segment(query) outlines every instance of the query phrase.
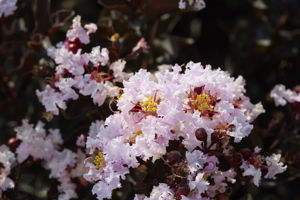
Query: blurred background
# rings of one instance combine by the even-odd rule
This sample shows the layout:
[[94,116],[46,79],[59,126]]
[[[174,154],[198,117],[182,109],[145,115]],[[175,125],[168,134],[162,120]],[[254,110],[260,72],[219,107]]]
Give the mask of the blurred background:
[[[143,67],[154,72],[160,64],[182,64],[192,61],[211,65],[215,68],[221,67],[235,77],[242,75],[246,81],[247,94],[254,104],[261,101],[267,111],[255,121],[255,128],[250,137],[239,145],[252,147],[259,146],[263,148],[263,153],[281,152],[289,165],[287,171],[276,180],[263,181],[260,188],[250,185],[242,184],[233,189],[231,199],[249,200],[254,199],[272,200],[283,199],[300,199],[299,185],[300,181],[300,104],[292,104],[277,109],[268,94],[275,84],[281,83],[292,89],[300,91],[300,56],[300,0],[206,0],[206,9],[196,12],[189,12],[189,10],[178,10],[178,0],[46,0],[19,0],[17,9],[13,15],[0,20],[0,144],[6,143],[10,138],[15,136],[14,128],[25,118],[34,123],[41,119],[47,123],[46,127],[60,128],[65,142],[64,146],[74,150],[76,137],[82,133],[87,133],[91,122],[104,119],[111,113],[106,105],[99,107],[95,106],[89,98],[81,97],[79,101],[69,103],[67,110],[50,122],[43,119],[44,109],[35,95],[35,90],[44,88],[45,78],[52,75],[55,66],[53,61],[47,55],[47,46],[65,40],[65,34],[71,24],[73,16],[81,15],[83,24],[92,22],[98,25],[98,31],[91,37],[91,43],[84,49],[88,51],[94,46],[106,47],[115,52],[111,55],[111,60],[125,57],[127,61],[126,71],[134,72]],[[48,172],[37,163],[25,162],[24,165],[14,168],[12,176],[18,181],[15,191],[8,191],[6,198],[14,200],[21,199],[57,199],[56,182],[48,179]],[[145,39],[150,47],[148,51],[134,57],[130,57],[131,50],[141,38]],[[124,183],[124,189],[115,192],[114,199],[132,199],[134,189],[129,183]],[[91,193],[91,185],[79,189],[79,199],[96,199]],[[117,32],[120,36],[118,49],[114,51],[110,37]]]

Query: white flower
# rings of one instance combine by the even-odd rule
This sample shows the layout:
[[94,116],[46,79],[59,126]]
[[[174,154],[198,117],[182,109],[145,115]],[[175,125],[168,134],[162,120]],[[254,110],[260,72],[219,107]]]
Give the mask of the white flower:
[[87,24],[83,27],[87,30],[87,34],[95,33],[97,30],[97,25],[93,23],[89,23],[91,24]]
[[12,14],[17,8],[16,4],[17,2],[17,0],[0,0],[0,19],[2,16],[6,17]]
[[206,162],[207,157],[200,151],[198,150],[194,150],[192,153],[188,152],[186,152],[186,157],[188,162],[188,166],[192,174],[199,170],[199,169],[203,169],[203,166]]
[[182,0],[180,0],[178,4],[179,9],[185,9],[186,7],[186,2],[185,2]]
[[43,129],[44,124],[41,122],[38,123],[34,129],[32,125],[28,124],[28,121],[24,120],[23,121],[22,126],[14,128],[17,133],[17,138],[22,141],[16,150],[18,163],[22,163],[25,160],[30,156],[31,156],[35,159],[46,159],[46,160],[51,158],[55,151],[55,148],[52,139],[52,137],[46,138],[46,132],[44,128]]
[[201,194],[205,192],[208,188],[209,182],[204,179],[204,173],[198,173],[194,180],[193,177],[194,176],[189,175],[188,179],[189,181],[189,186],[190,190],[192,190],[196,191],[193,197],[197,199],[201,199]]
[[144,198],[144,200],[174,200],[174,194],[172,190],[171,190],[167,184],[163,183],[159,183],[159,185],[154,187],[151,193],[149,198],[147,197]]
[[[8,147],[5,145],[1,145],[0,148],[0,163],[3,164],[4,169],[10,171],[11,167],[11,166],[15,161],[16,160],[15,157],[14,153],[10,151]],[[1,173],[1,169],[0,167],[0,171]]]
[[111,64],[109,68],[113,71],[114,81],[117,82],[122,82],[123,80],[127,81],[132,75],[132,73],[128,73],[124,72],[123,71],[125,67],[126,62],[127,61],[123,60],[120,59],[116,61]]
[[100,51],[100,46],[95,46],[97,47],[93,47],[92,52],[89,54],[89,58],[91,62],[92,62],[95,67],[96,67],[100,64],[101,66],[105,66],[108,63],[109,59],[109,52],[107,48],[102,48]]
[[11,169],[11,165],[16,161],[14,153],[10,151],[8,147],[5,145],[1,145],[0,148],[0,164],[3,166],[0,166],[0,198],[2,195],[2,191],[6,191],[8,189],[14,188],[15,184],[14,184],[13,180],[8,177],[10,173]]
[[82,133],[77,139],[76,141],[76,145],[80,147],[84,147],[85,145],[85,137]]
[[281,173],[283,173],[287,168],[287,166],[283,166],[283,164],[284,163],[280,162],[281,154],[272,154],[271,156],[267,157],[266,158],[267,165],[269,166],[268,171],[268,173],[263,177],[267,178],[276,179],[275,175]]
[[246,162],[248,161],[243,161],[243,162],[240,168],[244,170],[243,175],[244,176],[253,176],[253,182],[258,188],[261,177],[262,174],[261,169],[258,169],[256,168],[252,165],[248,163]]
[[[67,32],[67,36],[69,41],[73,41],[78,38],[82,44],[88,44],[90,42],[88,34],[82,27],[81,24],[81,16],[77,16],[73,19],[73,23],[71,29]],[[88,28],[90,28],[89,25]]]
[[57,92],[52,88],[48,85],[47,85],[45,89],[42,91],[36,90],[36,94],[40,101],[44,106],[45,107],[47,112],[51,112],[56,115],[60,114],[59,113],[58,107],[64,110],[66,109],[66,104],[62,94]]
[[194,8],[199,11],[200,10],[204,9],[206,6],[206,5],[204,1],[205,0],[195,0],[194,4]]
[[300,102],[300,93],[296,93],[296,92],[286,88],[284,85],[280,84],[277,84],[272,90],[270,94],[270,96],[274,99],[276,107],[277,106],[282,106],[286,105],[287,102],[291,103],[296,102]]

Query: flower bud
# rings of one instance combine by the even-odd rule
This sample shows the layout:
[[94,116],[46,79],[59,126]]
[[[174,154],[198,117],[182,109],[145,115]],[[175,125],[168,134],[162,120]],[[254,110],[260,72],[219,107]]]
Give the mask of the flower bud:
[[17,147],[18,147],[21,141],[17,139],[14,137],[12,138],[10,138],[7,143],[11,151],[15,152]]
[[207,133],[205,129],[203,128],[199,128],[195,131],[195,135],[198,140],[202,141],[206,141],[207,139]]
[[214,131],[211,135],[211,139],[212,143],[216,143],[219,142],[218,132]]
[[168,153],[167,154],[167,160],[171,163],[169,164],[173,164],[180,161],[181,160],[181,156],[180,152],[179,152],[175,150],[172,151]]
[[76,54],[79,49],[83,47],[83,45],[79,39],[80,38],[77,38],[73,41],[69,41],[68,48],[69,50],[75,54]]

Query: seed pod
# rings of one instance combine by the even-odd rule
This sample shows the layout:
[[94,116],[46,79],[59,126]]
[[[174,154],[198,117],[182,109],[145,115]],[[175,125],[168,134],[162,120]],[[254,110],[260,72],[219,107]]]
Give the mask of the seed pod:
[[196,138],[200,141],[206,141],[207,139],[207,133],[205,129],[203,128],[198,128],[195,132],[195,134]]

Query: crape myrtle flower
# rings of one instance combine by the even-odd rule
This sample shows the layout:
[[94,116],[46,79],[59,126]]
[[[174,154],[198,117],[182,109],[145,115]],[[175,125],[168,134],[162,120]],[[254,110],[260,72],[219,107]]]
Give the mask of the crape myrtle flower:
[[287,87],[281,84],[277,84],[279,85],[275,85],[275,86],[272,90],[270,94],[271,98],[273,98],[276,106],[282,106],[286,105],[287,102],[292,103],[296,102],[300,102],[300,93],[286,88]]
[[265,158],[268,167],[268,171],[266,175],[264,176],[265,178],[276,179],[276,177],[275,175],[282,173],[287,169],[287,166],[283,166],[285,165],[281,162],[280,161],[281,155],[279,154],[273,154],[270,156],[266,157],[266,160]]
[[14,163],[16,159],[14,153],[10,151],[9,147],[8,147],[5,145],[1,145],[0,148],[0,197],[2,197],[2,192],[7,190],[8,189],[14,188],[15,185],[13,180],[7,176],[11,175],[10,174],[12,164]]
[[171,190],[167,184],[163,183],[159,183],[159,185],[154,187],[150,195],[150,197],[146,197],[143,195],[136,195],[134,199],[135,200],[174,200],[174,194],[172,190]]
[[17,0],[0,0],[0,18],[3,17],[7,17],[13,13],[17,8],[16,4],[17,2]]
[[206,5],[204,0],[179,0],[178,4],[178,8],[182,10],[189,8],[190,10],[199,11],[205,8],[206,6]]
[[[74,198],[77,198],[76,187],[76,183],[71,179],[78,177],[82,177],[85,171],[84,165],[84,161],[86,158],[85,154],[80,150],[75,153],[70,150],[66,149],[60,149],[60,146],[63,142],[59,129],[50,129],[47,131],[44,127],[44,123],[38,122],[35,127],[31,124],[29,124],[27,120],[23,120],[22,126],[16,127],[15,130],[17,134],[17,138],[20,142],[20,143],[16,150],[16,155],[18,163],[22,163],[26,160],[31,158],[35,161],[40,161],[45,169],[50,170],[49,178],[53,179],[57,179],[60,184],[58,186],[59,195],[58,198],[60,200],[66,200]],[[2,161],[2,156],[0,156],[0,164]],[[10,160],[13,161],[14,157]],[[5,158],[8,159],[9,157]]]
[[[236,79],[232,78],[227,72],[197,63],[189,62],[183,71],[180,65],[162,67],[160,71],[153,74],[142,69],[123,82],[122,94],[118,97],[117,104],[118,111],[106,119],[104,123],[96,122],[91,125],[86,144],[87,151],[90,155],[85,164],[88,171],[83,175],[87,180],[95,183],[92,192],[97,195],[97,199],[111,198],[112,190],[121,187],[120,182],[131,169],[136,169],[142,162],[154,162],[161,159],[169,167],[173,177],[182,178],[181,185],[171,182],[177,179],[172,179],[167,183],[162,183],[154,187],[150,197],[142,195],[136,195],[135,199],[209,199],[220,193],[225,193],[229,183],[234,184],[237,173],[232,169],[225,171],[219,170],[220,158],[228,162],[235,169],[241,168],[244,176],[254,176],[254,184],[258,185],[261,177],[261,170],[268,169],[269,164],[265,164],[265,157],[259,155],[260,150],[257,148],[246,157],[231,146],[230,139],[237,143],[249,135],[253,127],[252,123],[258,115],[265,111],[260,103],[253,105],[245,94],[245,80],[240,76]],[[178,151],[168,152],[167,148],[171,141],[179,141],[186,152],[182,154]],[[273,175],[283,172],[285,168],[277,162],[278,170],[271,169]],[[270,163],[276,161],[269,159]],[[265,178],[271,178],[268,174]]]
[[[77,16],[73,19],[73,23],[68,31],[64,42],[60,42],[54,47],[48,48],[48,55],[56,62],[55,75],[47,79],[48,83],[43,91],[36,90],[36,93],[40,101],[44,106],[47,112],[57,115],[59,114],[59,109],[65,110],[67,107],[67,101],[72,100],[76,100],[79,98],[79,94],[91,97],[96,105],[101,106],[105,101],[108,96],[112,98],[119,95],[119,88],[111,82],[120,82],[127,79],[132,75],[123,72],[126,62],[123,60],[118,60],[110,64],[109,56],[109,52],[107,48],[102,48],[99,46],[93,47],[90,53],[86,52],[83,53],[82,47],[90,42],[89,35],[97,31],[97,26],[94,24],[86,24],[83,29],[81,22],[81,16]],[[99,71],[105,66],[108,66],[112,73],[107,73]],[[145,48],[143,45],[139,48]]]
[[281,161],[280,163],[281,154],[273,154],[270,156],[265,157],[260,155],[259,153],[261,149],[257,147],[256,147],[253,153],[247,159],[242,161],[242,165],[240,167],[243,171],[243,176],[252,176],[253,178],[253,183],[257,186],[259,186],[262,174],[263,171],[267,171],[267,172],[264,177],[264,178],[271,179],[276,179],[276,175],[284,172],[287,168]]

